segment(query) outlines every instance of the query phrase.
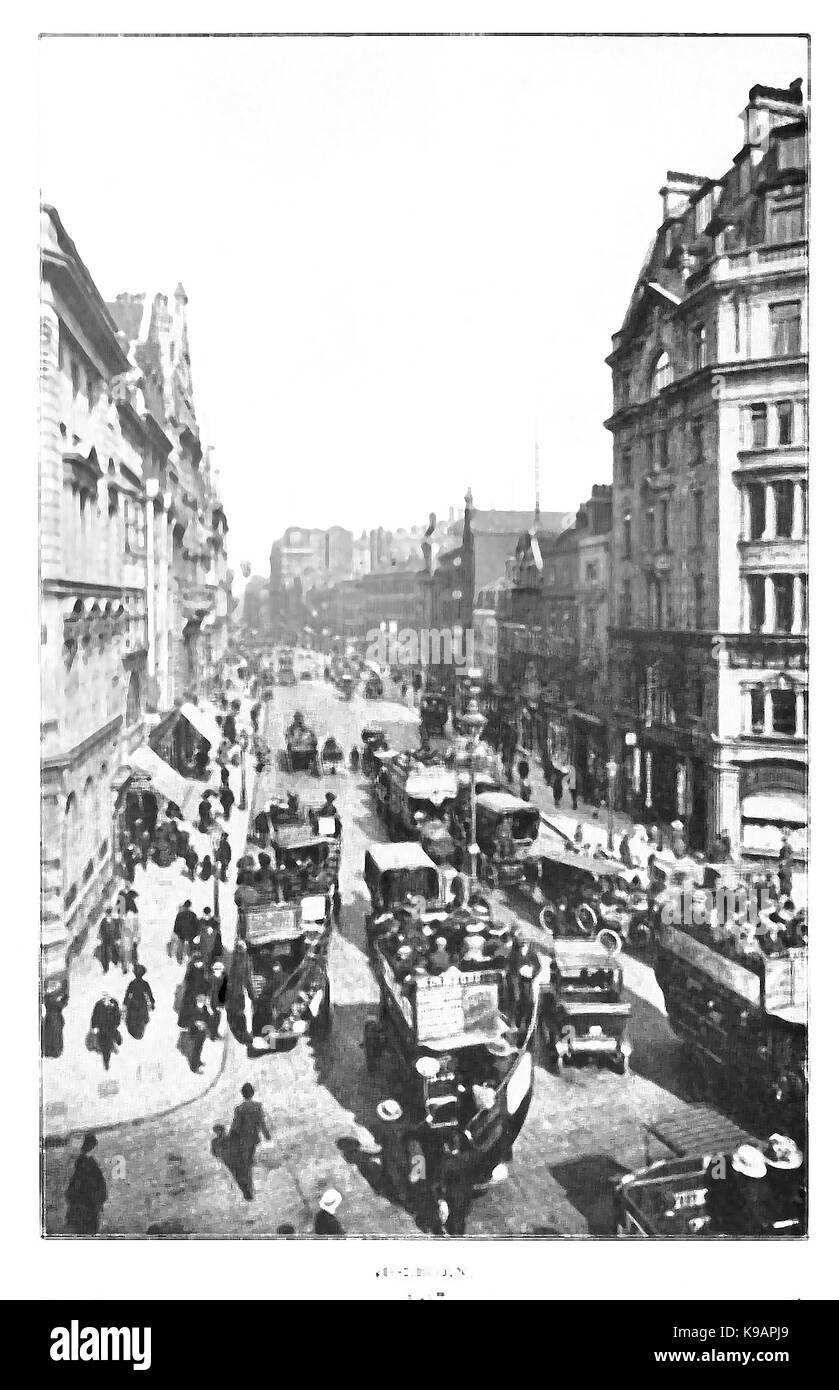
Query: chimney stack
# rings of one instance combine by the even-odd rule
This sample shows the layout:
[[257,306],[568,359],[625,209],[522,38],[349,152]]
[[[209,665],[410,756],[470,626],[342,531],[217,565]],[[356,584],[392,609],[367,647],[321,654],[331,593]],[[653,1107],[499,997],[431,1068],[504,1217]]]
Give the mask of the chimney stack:
[[707,180],[705,176],[699,176],[677,171],[668,171],[664,185],[659,191],[662,199],[662,222],[680,216],[686,210],[689,199]]

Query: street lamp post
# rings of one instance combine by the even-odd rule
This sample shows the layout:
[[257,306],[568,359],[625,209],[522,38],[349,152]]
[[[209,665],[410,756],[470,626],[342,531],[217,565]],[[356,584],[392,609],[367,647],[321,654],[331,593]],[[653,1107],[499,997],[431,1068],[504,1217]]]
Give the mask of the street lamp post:
[[247,810],[246,773],[246,735],[244,730],[240,736],[241,752],[240,767],[241,765],[241,784],[239,806],[239,810]]
[[479,711],[477,699],[471,699],[466,712],[461,719],[461,725],[468,739],[470,786],[470,843],[468,847],[470,888],[474,884],[477,874],[477,859],[479,848],[476,838],[476,754],[481,735],[486,725],[486,719]]
[[608,781],[608,809],[607,832],[607,847],[609,851],[613,851],[614,833],[614,800],[615,782],[618,769],[618,764],[610,758],[606,765],[606,769]]

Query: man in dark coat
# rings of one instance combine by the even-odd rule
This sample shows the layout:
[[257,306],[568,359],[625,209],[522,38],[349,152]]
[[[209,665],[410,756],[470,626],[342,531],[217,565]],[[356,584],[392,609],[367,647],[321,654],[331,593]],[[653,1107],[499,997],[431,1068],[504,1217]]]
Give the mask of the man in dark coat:
[[225,782],[222,786],[219,793],[219,799],[225,820],[229,821],[231,810],[235,803],[235,795],[230,787],[229,782]]
[[118,934],[119,930],[119,921],[115,917],[113,913],[109,911],[102,919],[99,930],[99,945],[97,949],[97,954],[104,974],[108,972],[110,966],[119,964]]
[[92,1012],[90,1026],[97,1035],[98,1041],[98,1049],[101,1053],[105,1070],[109,1069],[111,1057],[115,1049],[122,1042],[119,1026],[121,1019],[120,1007],[117,1001],[105,992],[97,1002]]
[[555,769],[552,779],[552,786],[553,798],[555,807],[559,807],[562,799],[563,775],[561,771]]
[[186,900],[176,915],[173,931],[178,943],[176,957],[178,964],[182,963],[184,956],[199,928],[198,918],[192,909],[191,900]]
[[180,1007],[178,1011],[178,1025],[183,1028],[189,1027],[191,1017],[199,996],[208,994],[210,986],[210,973],[196,949],[187,965],[183,982]]
[[227,833],[222,831],[216,853],[216,859],[220,869],[220,880],[227,883],[228,872],[232,857],[232,851]]
[[229,743],[234,744],[237,740],[237,734],[235,718],[232,713],[228,713],[224,719],[222,727],[223,736]]
[[97,1144],[94,1134],[86,1134],[65,1194],[67,1205],[67,1223],[71,1232],[81,1235],[94,1235],[98,1233],[102,1209],[107,1199],[107,1185],[99,1165],[91,1155]]
[[341,1194],[334,1189],[329,1189],[321,1199],[318,1212],[314,1224],[314,1235],[344,1236],[345,1232],[336,1215],[337,1209],[343,1200]]
[[190,1012],[187,1019],[188,1050],[190,1070],[194,1073],[198,1073],[203,1070],[201,1058],[204,1043],[213,1029],[213,1017],[207,994],[202,993],[197,996],[194,1006]]
[[243,1100],[235,1109],[228,1136],[231,1169],[247,1201],[254,1199],[252,1171],[255,1152],[260,1136],[270,1141],[271,1135],[262,1105],[254,1099],[254,1089],[250,1083],[245,1083],[241,1091]]

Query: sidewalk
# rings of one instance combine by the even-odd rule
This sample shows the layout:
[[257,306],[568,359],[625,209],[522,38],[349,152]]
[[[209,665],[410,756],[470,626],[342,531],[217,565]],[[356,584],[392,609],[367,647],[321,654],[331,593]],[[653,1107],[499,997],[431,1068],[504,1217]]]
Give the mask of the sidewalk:
[[[225,1041],[206,1042],[202,1053],[203,1073],[193,1074],[178,1046],[179,1032],[173,999],[184,970],[166,952],[176,911],[188,897],[198,917],[213,901],[213,882],[189,881],[181,859],[166,869],[150,864],[147,870],[137,869],[135,878],[141,927],[140,960],[157,1003],[143,1038],[136,1041],[121,1024],[123,1043],[105,1072],[100,1054],[87,1051],[86,1039],[93,1007],[105,990],[121,1003],[132,974],[112,965],[106,975],[94,953],[99,941],[94,933],[81,954],[71,963],[69,1000],[65,1013],[64,1046],[61,1058],[42,1058],[42,1125],[45,1138],[152,1117],[193,1100],[213,1087],[224,1065]],[[232,862],[228,882],[220,884],[220,912],[223,943],[230,950],[236,936],[235,865],[243,850],[249,811],[239,811],[240,771],[232,767],[230,782],[238,797],[227,827],[232,849]],[[250,803],[255,776],[252,756],[247,755],[246,788]],[[250,701],[243,701],[243,719],[248,720]]]
[[[539,808],[544,820],[573,839],[578,824],[582,825],[585,842],[593,846],[606,847],[608,836],[608,809],[593,806],[578,795],[578,808],[574,811],[570,793],[564,788],[559,808],[555,808],[552,789],[545,781],[540,760],[532,755],[528,760],[530,764],[531,803]],[[633,823],[630,816],[616,809],[613,816],[614,846],[616,852],[621,837],[628,830],[632,832]],[[518,777],[514,777],[509,789],[518,795],[519,783]]]

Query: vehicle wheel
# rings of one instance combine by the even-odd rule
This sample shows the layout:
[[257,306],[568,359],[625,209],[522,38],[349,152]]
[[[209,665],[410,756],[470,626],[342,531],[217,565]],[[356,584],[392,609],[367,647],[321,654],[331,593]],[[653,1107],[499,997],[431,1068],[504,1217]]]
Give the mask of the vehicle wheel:
[[546,906],[541,909],[539,916],[539,922],[543,930],[553,935],[558,925],[559,920],[557,910],[550,906]]

